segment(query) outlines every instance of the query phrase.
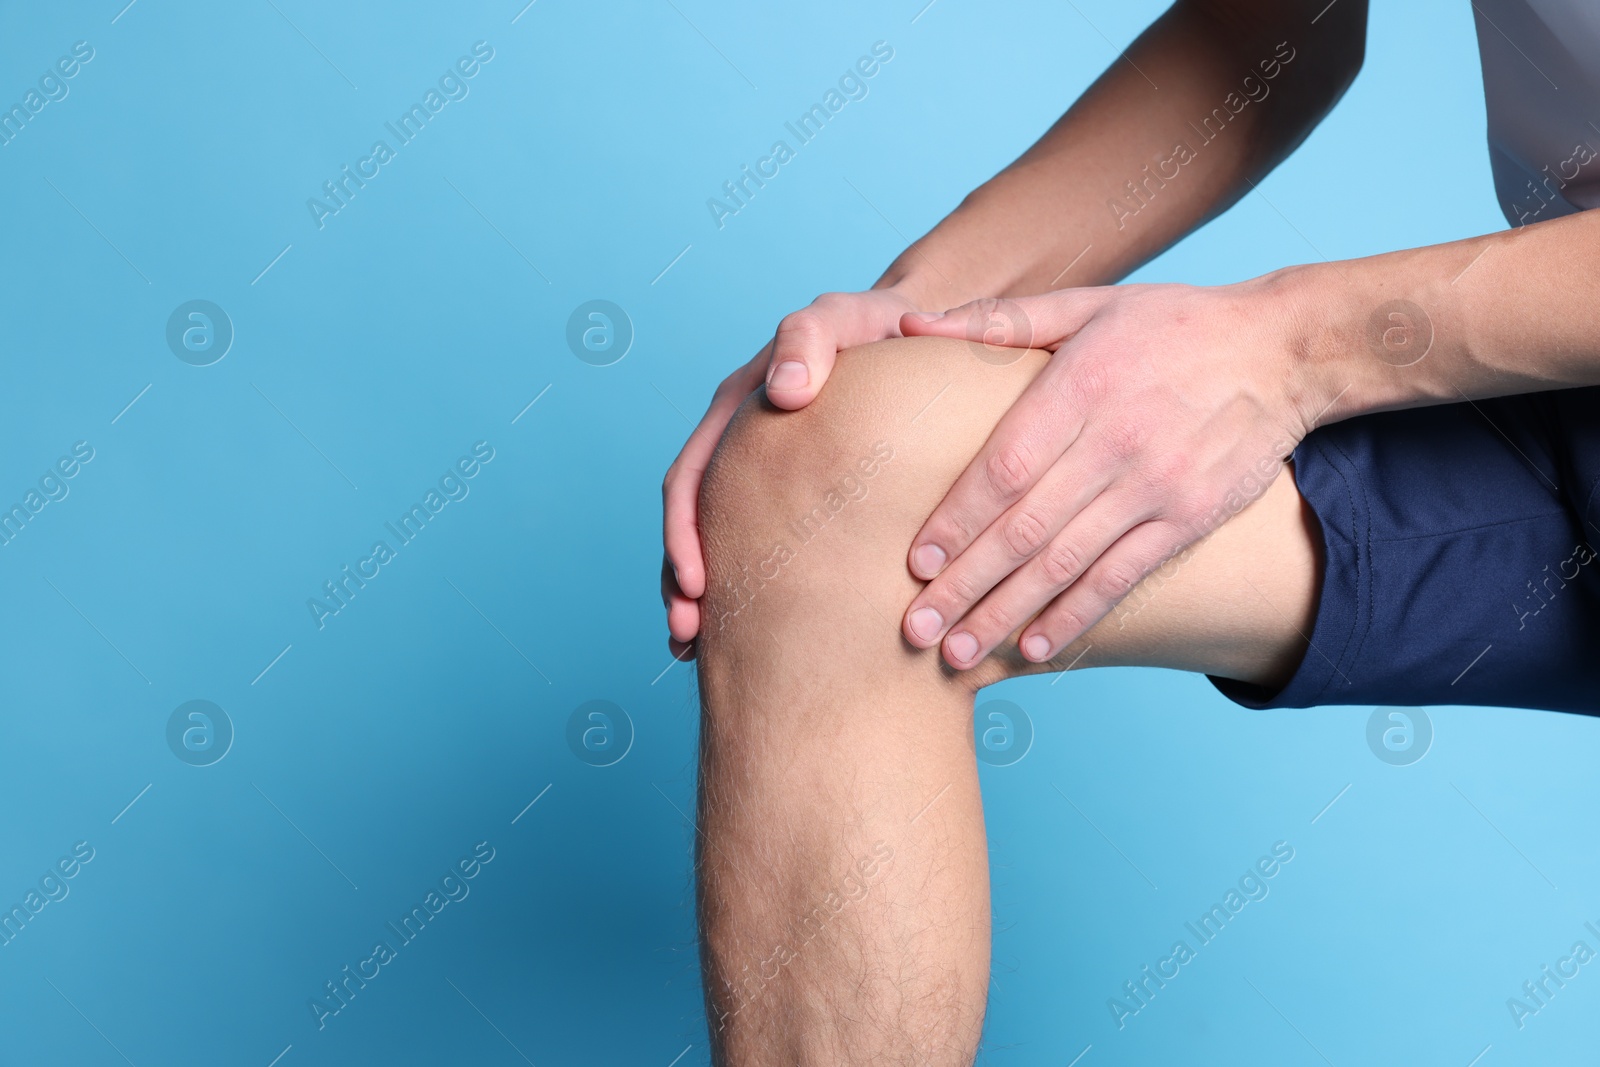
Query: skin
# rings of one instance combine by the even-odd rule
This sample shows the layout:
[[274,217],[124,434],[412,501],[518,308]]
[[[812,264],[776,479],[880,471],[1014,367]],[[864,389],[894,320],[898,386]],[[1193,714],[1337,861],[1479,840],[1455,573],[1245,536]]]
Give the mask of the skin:
[[[1324,3],[1179,2],[1151,26],[1039,142],[897,260],[868,294],[828,294],[783,321],[772,343],[726,382],[666,480],[664,596],[674,651],[684,653],[701,625],[697,599],[706,589],[694,493],[717,432],[764,371],[773,405],[792,410],[815,400],[842,346],[895,335],[963,337],[1051,351],[1051,363],[1002,420],[997,432],[909,542],[906,563],[930,584],[903,610],[902,633],[916,647],[939,646],[948,665],[970,669],[1031,619],[1019,636],[1023,656],[1047,660],[1103,617],[1154,567],[1217,526],[1228,491],[1265,455],[1284,455],[1315,426],[1374,411],[1600,383],[1600,216],[1578,215],[1472,239],[1366,258],[1290,268],[1229,286],[1097,286],[1121,276],[1232,203],[1289,152],[1336,102],[1361,65],[1366,11],[1360,2],[1325,7]],[[1200,144],[1192,124],[1232,94],[1238,115],[1188,162],[1168,165],[1175,143]]]
[[1318,591],[1320,535],[1285,469],[1208,540],[1138,587],[1120,609],[1043,666],[1004,648],[971,670],[956,672],[901,637],[891,614],[923,585],[905,568],[902,548],[988,439],[1000,418],[1052,362],[1046,352],[1024,352],[1004,367],[974,357],[978,346],[938,338],[888,341],[841,353],[830,388],[802,412],[783,412],[758,392],[742,404],[715,453],[700,496],[709,578],[699,664],[702,717],[697,875],[708,1022],[718,1064],[970,1064],[979,1042],[988,983],[990,936],[987,855],[973,740],[973,699],[980,687],[1023,673],[1134,664],[1204,671],[1272,687],[1286,680],[1305,653]]

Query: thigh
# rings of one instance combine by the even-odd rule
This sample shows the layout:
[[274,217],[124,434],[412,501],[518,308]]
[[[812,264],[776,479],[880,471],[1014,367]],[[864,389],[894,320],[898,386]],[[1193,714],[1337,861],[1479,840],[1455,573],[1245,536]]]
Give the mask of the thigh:
[[1371,415],[1328,426],[1311,434],[1295,454],[1303,496],[1319,517],[1327,552],[1323,588],[1311,634],[1316,649],[1289,683],[1275,694],[1228,689],[1229,694],[1254,707],[1301,707],[1319,704],[1472,704],[1600,713],[1600,569],[1593,546],[1595,489],[1600,482],[1600,390],[1581,389]]

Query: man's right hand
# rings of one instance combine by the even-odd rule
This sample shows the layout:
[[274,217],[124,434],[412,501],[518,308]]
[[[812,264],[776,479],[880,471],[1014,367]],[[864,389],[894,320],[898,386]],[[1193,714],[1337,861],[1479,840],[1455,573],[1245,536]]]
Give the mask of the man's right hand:
[[698,500],[703,475],[722,432],[742,400],[765,383],[768,399],[777,407],[792,410],[809,405],[826,382],[841,349],[902,335],[897,323],[905,312],[923,311],[906,291],[894,285],[856,293],[826,293],[781,321],[773,339],[753,359],[729,375],[716,390],[707,412],[666,474],[663,485],[665,558],[662,573],[662,596],[667,609],[671,651],[677,658],[693,658],[692,642],[700,627],[699,598],[705,593],[706,578],[698,522]]

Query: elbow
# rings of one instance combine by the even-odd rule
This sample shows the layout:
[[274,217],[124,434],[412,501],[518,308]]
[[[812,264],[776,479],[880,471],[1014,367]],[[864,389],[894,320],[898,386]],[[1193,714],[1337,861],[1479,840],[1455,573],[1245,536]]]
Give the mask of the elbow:
[[1366,9],[1364,5],[1352,5],[1359,17],[1340,34],[1339,44],[1331,53],[1327,75],[1329,91],[1324,109],[1331,110],[1353,83],[1364,65],[1366,38]]
[[1353,83],[1364,65],[1366,45],[1368,4],[1363,2],[1333,4],[1320,15],[1320,23],[1316,26],[1318,43],[1316,49],[1306,49],[1309,68],[1308,82],[1315,86],[1308,95],[1314,96],[1319,116],[1325,114],[1334,107]]
[[1184,12],[1206,28],[1219,51],[1255,70],[1274,71],[1291,66],[1299,69],[1298,86],[1292,91],[1320,116],[1332,108],[1349,88],[1364,64],[1368,13],[1368,0],[1346,0],[1328,5],[1314,19],[1315,47],[1310,39],[1300,10],[1295,10],[1291,20],[1288,9],[1300,6],[1284,4],[1281,0],[1179,0],[1173,12]]

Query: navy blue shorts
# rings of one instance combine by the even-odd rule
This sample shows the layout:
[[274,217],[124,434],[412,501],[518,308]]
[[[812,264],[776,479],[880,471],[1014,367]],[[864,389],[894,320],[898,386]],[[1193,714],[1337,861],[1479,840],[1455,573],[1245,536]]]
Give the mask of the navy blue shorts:
[[1313,431],[1294,453],[1297,486],[1320,521],[1326,564],[1310,646],[1292,679],[1276,694],[1232,680],[1212,679],[1225,695],[1251,708],[1306,707],[1325,704],[1488,705],[1600,714],[1600,561],[1593,547],[1600,541],[1600,388],[1584,388],[1364,416]]

